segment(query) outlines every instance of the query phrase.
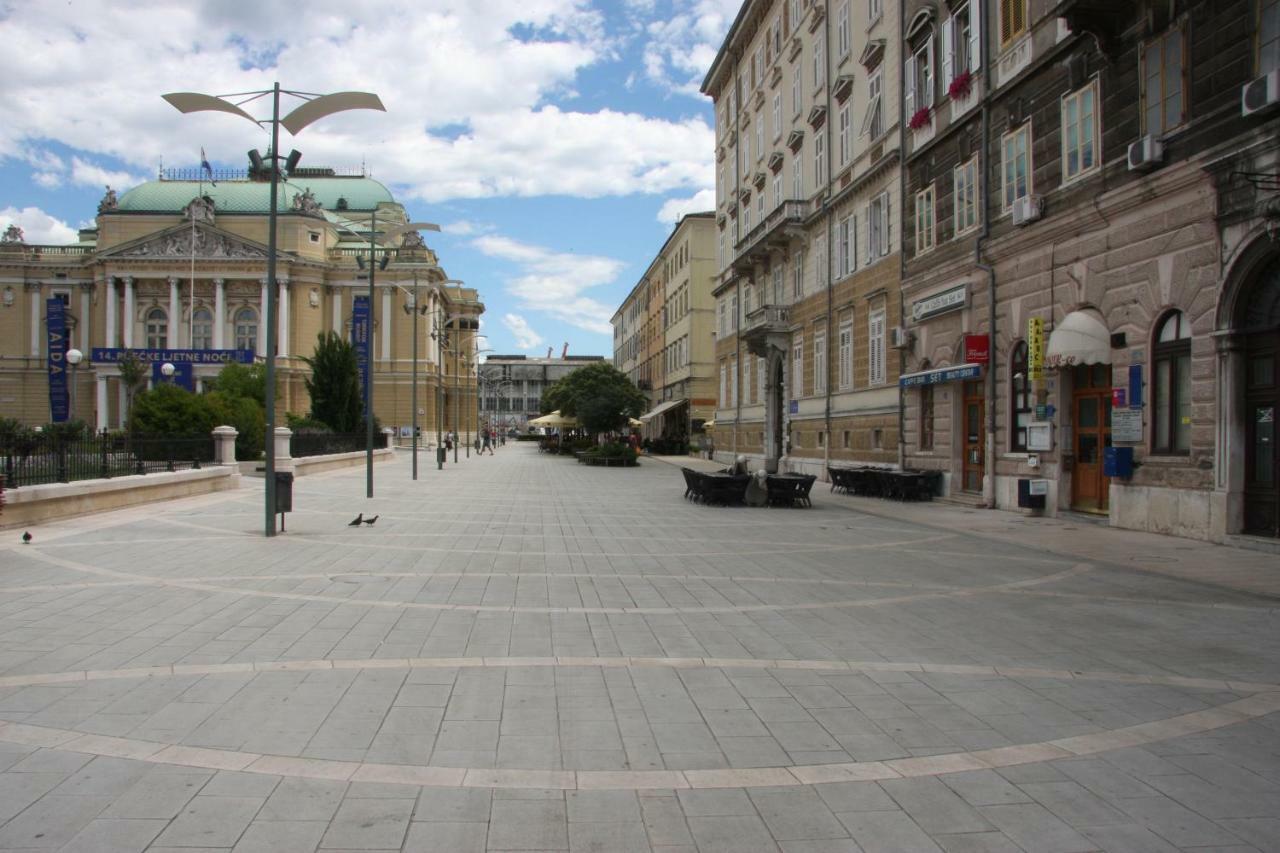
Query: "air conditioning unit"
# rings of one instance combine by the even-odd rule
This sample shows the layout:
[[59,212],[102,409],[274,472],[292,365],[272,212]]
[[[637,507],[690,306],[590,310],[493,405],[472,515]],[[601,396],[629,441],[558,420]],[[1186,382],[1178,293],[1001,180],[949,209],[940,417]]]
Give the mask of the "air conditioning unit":
[[1035,222],[1041,218],[1043,209],[1043,202],[1041,196],[1029,195],[1015,199],[1012,209],[1012,221],[1015,226],[1022,226]]
[[904,349],[910,346],[911,342],[911,334],[909,330],[900,326],[891,327],[889,338],[891,347],[897,349]]
[[1148,171],[1160,165],[1163,161],[1164,153],[1162,141],[1151,135],[1147,135],[1128,146],[1128,168],[1132,171]]
[[1242,116],[1248,116],[1266,110],[1280,103],[1280,70],[1274,70],[1244,85],[1241,92]]

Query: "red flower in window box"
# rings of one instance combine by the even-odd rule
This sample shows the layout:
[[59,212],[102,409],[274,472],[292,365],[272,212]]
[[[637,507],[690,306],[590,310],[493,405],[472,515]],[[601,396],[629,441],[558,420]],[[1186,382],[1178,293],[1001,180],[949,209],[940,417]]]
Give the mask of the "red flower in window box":
[[964,70],[955,77],[951,82],[948,89],[948,95],[953,100],[965,98],[970,94],[973,82],[973,76],[970,71]]
[[921,107],[911,117],[908,124],[909,128],[914,131],[922,128],[930,123],[931,115],[931,111],[929,107]]

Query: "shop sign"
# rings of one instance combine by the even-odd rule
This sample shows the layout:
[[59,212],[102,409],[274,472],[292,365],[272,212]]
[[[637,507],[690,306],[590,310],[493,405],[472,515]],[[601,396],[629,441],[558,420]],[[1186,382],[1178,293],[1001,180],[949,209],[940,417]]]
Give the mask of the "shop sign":
[[789,400],[789,414],[793,415],[798,414],[799,409],[798,400]]
[[1122,387],[1116,387],[1112,389],[1112,398],[1111,404],[1114,409],[1126,408],[1126,389]]
[[912,317],[913,321],[919,321],[963,308],[967,300],[967,284],[962,284],[926,298],[917,301],[912,304]]
[[965,354],[965,362],[986,365],[990,360],[990,337],[985,334],[972,334],[964,336]]
[[976,378],[981,375],[981,366],[977,364],[967,364],[956,367],[946,368],[901,376],[900,381],[900,387],[909,387],[938,384],[955,381]]
[[1143,438],[1142,434],[1143,430],[1142,413],[1140,409],[1116,408],[1112,410],[1111,437],[1113,443],[1137,444],[1142,442]]
[[1028,319],[1027,334],[1028,360],[1028,379],[1032,381],[1042,380],[1044,376],[1045,354],[1044,320],[1039,317],[1032,317]]

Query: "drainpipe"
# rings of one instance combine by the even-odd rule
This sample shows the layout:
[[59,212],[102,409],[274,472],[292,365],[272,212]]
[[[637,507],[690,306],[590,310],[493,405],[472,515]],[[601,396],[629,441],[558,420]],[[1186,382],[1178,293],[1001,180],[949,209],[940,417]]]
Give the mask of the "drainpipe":
[[[830,378],[830,371],[834,290],[834,282],[832,274],[832,209],[829,203],[834,176],[834,156],[831,144],[825,144],[825,151],[827,160],[826,185],[823,191],[824,225],[828,271],[826,282],[827,310],[824,367],[827,375],[824,379],[825,398],[824,427],[826,438],[824,444],[824,472],[830,464],[832,393]],[[824,133],[830,126],[833,105],[832,100],[832,82],[829,68],[824,71],[826,87],[827,117],[823,124]],[[830,15],[824,17],[824,62],[831,58],[830,44]]]
[[[903,102],[900,94],[899,103],[899,217],[904,220],[907,200],[906,124],[902,110]],[[903,387],[899,381],[898,392],[898,470],[906,470],[905,415],[906,395]],[[899,307],[899,324],[905,331],[905,299],[902,286],[906,276],[905,227],[900,227],[899,242],[900,269],[898,293]],[[906,3],[899,2],[899,35],[906,32]],[[906,372],[907,347],[898,349],[899,376]],[[895,60],[899,69],[904,63],[900,54]],[[900,81],[899,93],[906,84]],[[886,61],[889,52],[886,45]],[[899,37],[898,44],[903,42]]]
[[996,406],[997,349],[996,344],[996,276],[994,266],[983,262],[983,247],[990,234],[988,196],[989,141],[990,133],[990,105],[992,90],[991,54],[988,47],[990,29],[984,16],[983,23],[987,30],[981,34],[980,41],[985,82],[981,112],[981,134],[979,160],[979,197],[983,206],[981,230],[975,242],[974,255],[974,266],[986,273],[988,285],[988,310],[989,362],[987,367],[985,404],[987,417],[986,439],[984,443],[984,505],[991,510],[997,508],[995,456],[997,427]]

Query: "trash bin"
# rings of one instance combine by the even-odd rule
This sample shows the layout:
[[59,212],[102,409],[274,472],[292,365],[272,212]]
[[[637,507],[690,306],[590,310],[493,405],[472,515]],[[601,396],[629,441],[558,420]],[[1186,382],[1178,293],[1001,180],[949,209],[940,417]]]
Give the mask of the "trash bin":
[[292,512],[292,493],[294,478],[293,472],[287,471],[278,471],[274,473],[275,481],[275,513]]
[[436,459],[438,464],[441,465],[447,460],[447,451],[445,446],[438,446],[436,449]]

